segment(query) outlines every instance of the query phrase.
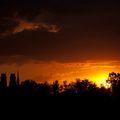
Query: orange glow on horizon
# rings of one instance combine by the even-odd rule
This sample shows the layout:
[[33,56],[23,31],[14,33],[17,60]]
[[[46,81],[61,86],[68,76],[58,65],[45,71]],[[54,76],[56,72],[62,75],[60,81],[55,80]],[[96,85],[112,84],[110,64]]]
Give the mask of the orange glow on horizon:
[[107,78],[109,73],[114,72],[120,73],[120,63],[117,61],[95,61],[79,62],[73,63],[55,62],[46,62],[42,63],[38,62],[36,63],[32,61],[31,62],[18,66],[16,64],[6,65],[1,65],[0,72],[1,73],[5,72],[6,73],[7,73],[9,78],[9,72],[15,72],[15,74],[18,68],[20,72],[20,80],[23,81],[29,79],[35,80],[35,81],[39,83],[43,82],[42,83],[47,81],[47,82],[51,83],[56,80],[58,80],[62,85],[63,81],[67,81],[68,83],[77,81],[76,80],[76,78],[83,80],[87,79],[99,86],[100,88],[101,84],[106,87],[108,87],[108,85],[106,83]]
[[[98,87],[105,86],[103,87],[108,88],[111,86],[107,84],[106,81],[108,77],[109,72],[108,74],[107,72],[105,73],[100,74],[102,73],[98,73],[93,76],[89,76],[88,80],[92,82],[93,83],[95,83]],[[76,78],[67,78],[67,82],[69,83],[77,81],[76,80]],[[60,80],[60,84],[63,84],[63,82],[64,81]],[[84,80],[86,79],[77,78],[77,79]],[[63,77],[63,79],[64,79],[64,78]],[[52,82],[51,81],[51,83],[52,83]]]

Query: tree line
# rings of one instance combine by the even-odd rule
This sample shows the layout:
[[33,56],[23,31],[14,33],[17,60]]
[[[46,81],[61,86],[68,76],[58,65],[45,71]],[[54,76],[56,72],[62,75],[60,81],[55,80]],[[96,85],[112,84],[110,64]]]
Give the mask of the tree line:
[[67,96],[72,97],[70,96],[85,98],[83,97],[96,98],[108,98],[115,97],[120,98],[120,74],[118,73],[113,72],[108,74],[110,75],[109,76],[107,80],[106,79],[106,84],[110,84],[108,85],[111,87],[105,88],[105,86],[101,85],[101,87],[99,87],[94,83],[86,79],[86,80],[75,79],[77,80],[75,82],[67,83],[67,81],[64,81],[63,84],[60,84],[58,80],[56,80],[51,84],[47,82],[42,83],[38,83],[33,80],[26,80],[22,82],[18,85],[13,85],[13,87],[9,87],[9,86],[3,89],[2,85],[1,87],[0,85],[0,95],[5,96],[34,96],[38,97],[51,96],[62,96],[66,97]]

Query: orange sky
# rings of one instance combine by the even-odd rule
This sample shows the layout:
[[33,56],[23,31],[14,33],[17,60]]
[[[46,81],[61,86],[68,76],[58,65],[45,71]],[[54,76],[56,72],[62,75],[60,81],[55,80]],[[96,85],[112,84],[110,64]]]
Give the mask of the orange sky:
[[111,1],[107,2],[100,0],[93,0],[92,2],[89,0],[46,0],[11,0],[0,0],[0,64],[0,73],[6,72],[9,75],[10,72],[15,72],[20,71],[21,80],[32,79],[38,82],[52,81],[57,79],[61,82],[65,80],[69,81],[73,81],[77,78],[86,79],[86,78],[91,80],[99,85],[102,83],[104,84],[109,72],[120,72],[120,11],[120,7],[119,2],[115,1]]
[[18,66],[14,64],[10,65],[1,65],[0,70],[0,72],[6,72],[9,77],[9,75],[10,72],[16,72],[17,70],[17,68],[20,72],[20,77],[21,81],[27,79],[32,79],[37,81],[38,82],[43,82],[48,81],[50,82],[54,80],[58,80],[62,82],[62,81],[67,80],[68,82],[73,81],[77,78],[83,79],[87,79],[91,80],[97,84],[97,85],[104,84],[105,80],[106,79],[107,79],[109,71],[110,72],[120,72],[118,64],[120,63],[116,61],[85,61],[87,62],[79,63],[59,63],[55,62],[43,63],[29,63],[22,65]]

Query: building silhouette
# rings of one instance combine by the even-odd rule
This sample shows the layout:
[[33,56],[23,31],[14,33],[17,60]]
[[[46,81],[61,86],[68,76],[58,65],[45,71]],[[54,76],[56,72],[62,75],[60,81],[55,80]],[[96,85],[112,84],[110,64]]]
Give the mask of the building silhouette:
[[20,83],[19,72],[17,72],[17,79],[16,83],[17,81],[17,85],[18,87]]
[[16,81],[16,77],[15,73],[11,73],[10,76],[10,81],[9,86],[12,90],[13,89],[15,88],[17,84]]
[[1,89],[4,90],[7,88],[7,80],[6,73],[1,73]]

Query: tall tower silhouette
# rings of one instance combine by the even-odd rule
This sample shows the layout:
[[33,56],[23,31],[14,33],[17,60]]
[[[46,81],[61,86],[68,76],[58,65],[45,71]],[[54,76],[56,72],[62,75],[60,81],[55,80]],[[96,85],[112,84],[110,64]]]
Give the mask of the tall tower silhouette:
[[20,83],[19,72],[20,71],[17,71],[17,85],[18,87]]
[[4,90],[7,88],[7,78],[5,73],[2,73],[1,76],[1,89]]
[[16,77],[15,73],[11,73],[10,76],[10,82],[9,86],[12,90],[13,89],[16,87]]

